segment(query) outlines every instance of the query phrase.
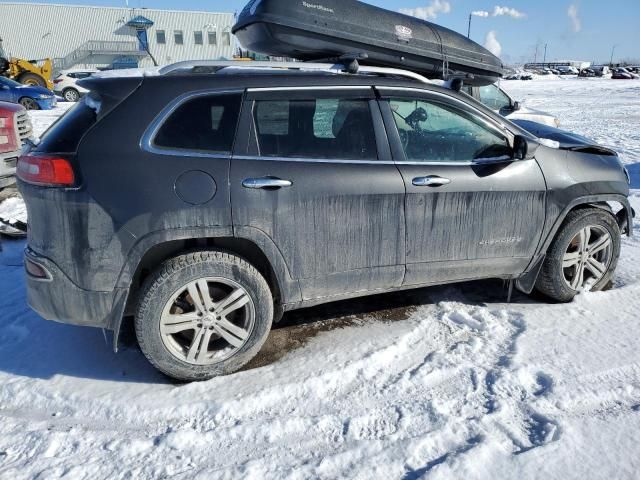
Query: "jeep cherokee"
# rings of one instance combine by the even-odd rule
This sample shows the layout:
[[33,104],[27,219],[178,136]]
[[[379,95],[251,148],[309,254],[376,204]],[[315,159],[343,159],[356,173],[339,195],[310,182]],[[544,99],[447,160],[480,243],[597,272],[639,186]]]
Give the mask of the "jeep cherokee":
[[90,93],[46,132],[39,143],[18,160],[19,186],[27,204],[30,228],[25,258],[29,305],[46,319],[113,330],[116,348],[123,318],[133,318],[139,346],[152,364],[164,373],[181,380],[199,380],[236,371],[258,353],[272,326],[288,310],[377,293],[486,278],[505,278],[526,294],[536,289],[556,301],[569,301],[583,289],[600,290],[610,282],[620,255],[621,233],[632,234],[628,179],[616,153],[593,145],[562,148],[559,142],[543,142],[468,96],[424,82],[411,73],[374,67],[347,74],[340,67],[302,64],[260,65],[207,62],[169,66],[152,75],[92,78],[80,82]]

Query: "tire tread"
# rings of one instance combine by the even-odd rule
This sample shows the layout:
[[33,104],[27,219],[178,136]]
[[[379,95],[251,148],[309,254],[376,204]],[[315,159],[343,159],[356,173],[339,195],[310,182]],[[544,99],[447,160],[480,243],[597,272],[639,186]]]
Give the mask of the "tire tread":
[[[266,336],[248,352],[244,352],[247,358],[242,361],[231,361],[233,357],[224,361],[230,364],[230,368],[223,368],[223,373],[205,374],[195,374],[195,365],[192,372],[185,374],[176,369],[170,369],[151,354],[152,348],[148,343],[149,339],[144,333],[149,312],[153,303],[157,299],[159,291],[164,285],[171,281],[172,276],[194,266],[209,263],[224,264],[237,267],[246,271],[248,275],[256,279],[261,288],[272,298],[271,292],[265,279],[255,267],[245,260],[233,254],[218,250],[200,250],[183,254],[167,260],[144,281],[141,291],[139,304],[136,313],[134,323],[138,341],[140,348],[147,359],[156,369],[179,381],[205,380],[221,374],[227,374],[237,370],[251,359],[260,349],[265,340]],[[273,306],[270,310],[273,318]]]

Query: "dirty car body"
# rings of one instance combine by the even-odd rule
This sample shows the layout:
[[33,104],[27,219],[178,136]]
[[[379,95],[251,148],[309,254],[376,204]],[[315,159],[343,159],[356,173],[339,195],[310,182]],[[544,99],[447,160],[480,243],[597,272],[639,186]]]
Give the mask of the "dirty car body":
[[[273,69],[269,71],[238,68],[203,71],[187,70],[159,76],[87,79],[81,84],[92,91],[45,134],[40,144],[26,156],[19,186],[27,204],[30,228],[26,260],[29,305],[46,319],[115,331],[115,345],[124,316],[134,316],[146,279],[167,260],[187,252],[211,249],[236,255],[255,267],[267,282],[273,298],[275,322],[284,311],[376,293],[487,278],[513,279],[521,290],[531,293],[548,249],[568,214],[576,209],[617,205],[619,227],[630,234],[632,214],[627,198],[630,189],[622,165],[614,152],[548,147],[537,138],[466,95],[404,78]],[[43,185],[28,175],[28,168],[42,159],[61,160],[66,185]],[[458,141],[465,128],[470,129],[468,143]]]

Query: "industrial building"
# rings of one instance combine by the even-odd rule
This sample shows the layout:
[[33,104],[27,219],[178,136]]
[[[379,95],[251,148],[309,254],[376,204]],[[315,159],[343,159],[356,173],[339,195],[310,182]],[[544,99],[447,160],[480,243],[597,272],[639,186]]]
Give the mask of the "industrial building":
[[4,48],[10,56],[34,60],[52,58],[55,71],[78,67],[143,67],[157,65],[163,65],[184,60],[219,59],[232,59],[236,46],[230,30],[234,23],[234,13],[205,12],[83,6],[56,4],[0,3],[0,36],[4,41]]

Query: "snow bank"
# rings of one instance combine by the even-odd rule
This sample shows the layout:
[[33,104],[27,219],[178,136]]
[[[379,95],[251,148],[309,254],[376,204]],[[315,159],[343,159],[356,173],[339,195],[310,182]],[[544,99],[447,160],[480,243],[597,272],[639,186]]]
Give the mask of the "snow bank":
[[11,224],[15,224],[17,222],[21,222],[26,223],[27,219],[27,211],[23,199],[16,197],[12,197],[0,202],[0,219]]

